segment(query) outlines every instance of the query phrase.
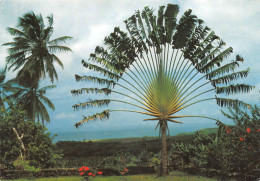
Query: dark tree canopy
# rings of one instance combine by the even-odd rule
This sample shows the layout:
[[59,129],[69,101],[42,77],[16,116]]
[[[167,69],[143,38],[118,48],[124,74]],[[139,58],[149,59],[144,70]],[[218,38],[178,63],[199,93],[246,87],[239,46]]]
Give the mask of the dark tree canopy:
[[26,112],[21,110],[20,108],[12,106],[5,110],[0,110],[0,146],[0,163],[4,163],[8,169],[13,168],[13,162],[19,157],[20,153],[20,144],[17,139],[13,131],[15,127],[19,135],[24,135],[22,140],[25,146],[26,150],[27,159],[30,165],[39,168],[49,168],[57,166],[61,166],[63,164],[61,151],[57,149],[55,145],[52,144],[52,139],[50,136],[50,134],[44,126],[38,123],[28,120]]

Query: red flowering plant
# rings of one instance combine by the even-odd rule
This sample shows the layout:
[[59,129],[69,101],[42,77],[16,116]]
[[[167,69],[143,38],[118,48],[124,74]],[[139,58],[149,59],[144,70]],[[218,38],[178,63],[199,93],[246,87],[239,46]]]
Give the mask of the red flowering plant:
[[227,134],[228,132],[228,134],[232,132],[232,130],[228,127],[226,126],[225,128]]
[[[234,173],[238,174],[240,180],[256,180],[259,176],[257,171],[260,169],[260,118],[260,107],[253,106],[248,110],[244,110],[238,107],[230,108],[228,113],[222,111],[226,117],[233,120],[234,124],[228,126],[220,121],[217,121],[218,131],[216,134],[201,134],[199,131],[191,143],[173,143],[170,153],[172,153],[176,167],[179,166],[190,169],[192,173],[204,172],[201,170],[205,168],[212,170],[212,174],[216,174],[216,170],[221,174],[217,175],[225,179]],[[211,174],[210,172],[205,171],[205,174]],[[177,156],[182,159],[177,160]]]
[[125,175],[130,171],[126,168],[124,168],[121,172],[120,171],[121,175]]
[[103,173],[102,171],[97,171],[93,169],[90,169],[90,168],[86,166],[82,166],[78,171],[79,171],[79,174],[81,177],[82,175],[84,179],[87,180],[91,177],[101,176]]
[[230,173],[238,172],[241,174],[240,177],[246,177],[246,175],[255,175],[254,170],[260,168],[260,164],[259,160],[260,150],[259,148],[260,144],[260,136],[259,132],[260,122],[260,107],[256,106],[251,106],[249,110],[245,110],[238,107],[234,107],[233,109],[229,109],[229,113],[223,112],[226,117],[233,120],[235,124],[229,127],[225,125],[222,126],[224,134],[222,136],[219,140],[221,139],[221,143],[218,143],[218,147],[222,149],[217,152],[224,158],[221,160],[222,169]]

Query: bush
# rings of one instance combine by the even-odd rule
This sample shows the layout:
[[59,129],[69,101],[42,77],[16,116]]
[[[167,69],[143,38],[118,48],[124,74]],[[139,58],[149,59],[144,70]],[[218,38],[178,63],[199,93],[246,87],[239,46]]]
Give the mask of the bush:
[[15,169],[28,171],[29,172],[34,172],[32,173],[36,172],[38,172],[41,170],[38,168],[33,167],[35,166],[31,166],[30,167],[29,162],[30,161],[24,160],[19,157],[18,159],[14,161],[13,165],[15,168]]
[[237,107],[233,109],[229,109],[230,114],[223,112],[226,117],[234,121],[235,125],[229,126],[217,121],[218,127],[218,133],[213,137],[200,132],[197,133],[192,143],[182,144],[184,143],[177,143],[172,144],[171,153],[178,159],[175,162],[175,166],[185,168],[195,173],[200,173],[208,175],[217,175],[225,178],[234,175],[238,175],[238,177],[246,180],[259,177],[254,170],[260,169],[260,157],[259,159],[260,151],[259,147],[260,143],[260,109],[256,106],[250,108],[250,114],[242,110]]
[[22,139],[26,149],[26,160],[29,161],[29,165],[38,168],[50,168],[64,165],[61,152],[52,143],[52,139],[47,131],[46,127],[38,123],[33,122],[26,119],[26,114],[17,107],[9,107],[7,110],[3,109],[0,110],[0,146],[0,162],[5,164],[8,168],[12,168],[13,162],[19,157],[20,153],[20,144],[16,136],[13,131],[15,127],[19,135],[25,134]]

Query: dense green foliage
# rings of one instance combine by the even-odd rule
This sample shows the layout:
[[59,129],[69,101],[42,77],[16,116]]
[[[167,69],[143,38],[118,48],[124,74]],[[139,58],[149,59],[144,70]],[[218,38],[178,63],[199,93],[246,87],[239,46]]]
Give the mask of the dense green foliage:
[[259,159],[260,151],[259,147],[260,143],[260,109],[256,106],[250,108],[250,113],[245,112],[237,107],[233,109],[229,109],[230,113],[223,114],[234,121],[235,125],[231,126],[227,126],[220,122],[218,122],[219,126],[218,134],[215,136],[209,136],[204,134],[198,133],[191,143],[177,143],[172,144],[172,152],[175,156],[175,160],[172,162],[178,167],[185,168],[192,172],[197,173],[203,172],[204,169],[209,170],[216,175],[224,177],[232,175],[238,175],[239,178],[250,179],[247,177],[259,178],[260,174],[255,170],[260,168],[260,157]]
[[[144,137],[142,138],[130,138],[110,139],[98,141],[85,141],[81,142],[73,141],[60,141],[56,143],[57,147],[63,150],[64,159],[67,167],[78,167],[84,164],[88,164],[90,166],[94,166],[99,163],[102,163],[103,159],[114,159],[115,161],[114,167],[118,159],[123,157],[127,161],[126,164],[148,166],[153,158],[160,152],[160,145],[158,144],[159,140],[157,137]],[[186,143],[191,143],[196,133],[184,133],[174,136],[169,136],[168,141],[171,143],[175,141]],[[216,128],[211,129],[206,129],[201,131],[205,132],[212,134],[216,133]],[[170,150],[170,144],[167,149]],[[148,158],[144,158],[147,156]]]
[[6,110],[2,109],[0,111],[0,147],[0,162],[5,164],[8,168],[12,167],[14,161],[18,159],[20,155],[20,144],[18,141],[16,136],[13,131],[15,127],[20,137],[23,133],[24,135],[22,139],[26,149],[26,158],[31,166],[35,166],[37,168],[46,168],[60,166],[63,164],[62,155],[55,145],[52,144],[52,138],[50,137],[50,133],[46,132],[47,129],[42,125],[26,119],[26,115],[24,111],[22,111],[16,107],[10,107]]
[[[241,179],[249,179],[256,178],[257,174],[254,169],[259,169],[259,133],[260,121],[259,116],[260,110],[257,106],[249,108],[252,112],[248,113],[237,108],[234,110],[230,109],[231,115],[225,113],[225,115],[234,120],[235,125],[226,125],[218,121],[219,128],[212,128],[199,131],[195,133],[177,135],[169,137],[167,141],[171,143],[171,147],[168,147],[169,155],[169,164],[171,168],[180,169],[196,174],[226,178],[233,177],[237,177]],[[160,148],[158,144],[158,138],[142,137],[144,138],[126,138],[122,139],[80,142],[58,142],[57,144],[63,151],[67,166],[79,166],[85,164],[93,166],[103,166],[103,168],[110,168],[117,170],[124,167],[138,166],[151,167],[156,167],[160,161],[159,156]]]
[[[58,147],[62,148],[63,150],[64,157],[80,157],[82,156],[89,157],[110,156],[116,153],[124,153],[128,152],[134,155],[139,154],[139,152],[143,149],[145,149],[150,152],[155,152],[153,153],[159,152],[160,148],[160,145],[158,145],[158,138],[154,138],[151,140],[146,140],[146,138],[138,139],[134,141],[127,141],[128,139],[124,138],[126,139],[117,139],[117,141],[110,140],[100,141],[94,141],[96,142],[90,141],[85,142],[69,141],[60,141],[56,143]],[[176,137],[182,140],[190,141],[188,140],[194,136],[192,135],[183,135]]]

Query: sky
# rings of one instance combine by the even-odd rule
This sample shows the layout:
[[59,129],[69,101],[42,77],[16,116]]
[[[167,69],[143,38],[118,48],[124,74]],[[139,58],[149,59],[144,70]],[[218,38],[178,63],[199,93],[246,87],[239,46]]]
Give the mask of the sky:
[[[90,84],[75,81],[75,74],[84,75],[90,75],[94,73],[81,66],[81,59],[87,60],[97,45],[101,45],[104,38],[112,32],[114,27],[118,26],[123,29],[125,28],[123,21],[129,17],[137,10],[142,10],[146,5],[156,10],[160,6],[170,3],[180,5],[180,11],[179,16],[186,10],[191,9],[198,18],[203,19],[206,25],[208,26],[230,46],[234,48],[234,53],[229,57],[230,61],[237,54],[241,55],[245,61],[241,67],[241,70],[250,67],[250,75],[241,81],[255,86],[256,88],[248,94],[240,94],[232,97],[237,98],[246,102],[259,105],[260,99],[260,95],[258,90],[260,90],[260,58],[259,54],[260,42],[260,0],[220,0],[216,1],[202,0],[184,0],[180,1],[170,0],[115,0],[111,1],[105,0],[39,0],[35,1],[27,0],[0,0],[0,44],[12,41],[12,37],[6,30],[7,27],[16,27],[19,17],[23,16],[26,12],[32,11],[36,14],[42,14],[43,18],[53,14],[54,22],[54,31],[52,39],[62,36],[72,36],[74,39],[66,44],[74,52],[64,53],[56,53],[65,66],[63,70],[56,64],[56,69],[58,72],[59,80],[55,82],[56,88],[48,92],[47,95],[55,105],[55,111],[49,111],[51,122],[47,126],[50,132],[66,135],[68,132],[80,135],[84,134],[84,138],[88,139],[93,138],[101,138],[100,135],[111,134],[110,137],[120,137],[127,132],[133,132],[132,137],[140,129],[137,136],[143,136],[154,132],[155,122],[143,122],[144,117],[137,114],[121,112],[112,113],[110,119],[106,121],[89,123],[84,125],[77,130],[74,126],[75,123],[81,120],[83,116],[90,115],[98,111],[96,109],[90,110],[74,111],[72,105],[92,97],[88,95],[76,97],[71,95],[70,90],[90,86]],[[170,132],[183,132],[208,127],[214,127],[216,122],[203,119],[186,119],[182,125],[170,124]],[[219,108],[214,101],[200,104],[191,109],[192,114],[209,115],[215,118],[224,119]],[[5,65],[5,58],[8,56],[7,47],[0,45],[0,66],[2,69]],[[110,107],[119,108],[125,105],[118,103],[113,103]],[[7,79],[13,78],[17,72],[9,72]],[[51,81],[47,80],[42,81],[42,86],[49,85]],[[123,131],[117,134],[112,134],[117,131]],[[142,130],[152,130],[148,133]],[[233,123],[230,121],[223,120],[229,123]]]

